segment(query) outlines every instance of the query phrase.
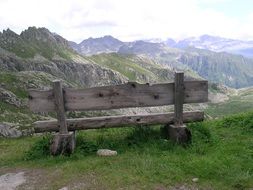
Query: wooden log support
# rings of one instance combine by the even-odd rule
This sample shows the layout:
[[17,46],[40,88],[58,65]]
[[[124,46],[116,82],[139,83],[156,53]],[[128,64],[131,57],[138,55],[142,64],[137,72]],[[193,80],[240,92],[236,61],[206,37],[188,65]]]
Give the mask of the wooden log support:
[[64,103],[63,91],[61,81],[57,80],[56,80],[54,81],[53,82],[53,86],[54,102],[57,115],[58,124],[60,128],[59,131],[60,134],[67,134],[68,132],[66,120],[65,110]]
[[57,115],[57,121],[59,128],[59,134],[55,134],[51,143],[51,145],[50,150],[52,155],[67,154],[69,154],[73,152],[75,147],[75,136],[73,132],[72,133],[68,133],[68,129],[66,119],[64,101],[63,89],[62,86],[61,81],[57,80],[53,82],[53,92],[55,108]]
[[53,138],[51,143],[50,150],[51,155],[55,155],[53,156],[60,155],[68,155],[72,153],[73,153],[75,146],[75,132],[69,132],[71,133],[61,134],[55,134]]
[[172,125],[166,125],[165,127],[168,134],[168,137],[173,141],[177,143],[186,143],[190,141],[191,139],[191,134],[190,132],[183,123],[183,107],[185,90],[184,81],[184,73],[182,72],[177,72],[175,73],[174,92],[174,97],[175,101],[174,108],[174,124]]
[[182,72],[177,72],[176,74],[175,72],[175,77],[174,88],[175,92],[174,93],[174,100],[175,98],[174,109],[175,117],[174,124],[177,126],[179,126],[183,124],[183,112],[184,94],[184,73]]

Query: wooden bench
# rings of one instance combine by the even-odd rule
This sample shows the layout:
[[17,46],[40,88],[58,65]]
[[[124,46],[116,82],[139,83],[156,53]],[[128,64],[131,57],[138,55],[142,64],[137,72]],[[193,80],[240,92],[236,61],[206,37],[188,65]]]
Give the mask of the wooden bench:
[[[53,81],[53,89],[49,90],[29,90],[29,106],[32,111],[37,112],[57,112],[57,120],[39,121],[35,122],[35,133],[48,132],[60,132],[55,134],[51,146],[51,153],[54,155],[73,152],[75,145],[75,134],[71,131],[104,128],[121,127],[133,125],[167,124],[168,136],[173,140],[180,143],[189,140],[190,135],[184,124],[185,122],[200,121],[204,120],[204,113],[199,111],[183,112],[183,104],[208,102],[208,81],[184,81],[184,73],[179,72],[175,74],[175,82],[154,84],[153,85],[145,84],[139,84],[135,82],[131,82],[124,84],[113,86],[107,86],[81,89],[63,88],[60,81]],[[66,111],[106,110],[120,108],[161,106],[174,104],[174,112],[170,113],[162,113],[142,115],[109,116],[103,117],[84,118],[72,119],[66,119]]]

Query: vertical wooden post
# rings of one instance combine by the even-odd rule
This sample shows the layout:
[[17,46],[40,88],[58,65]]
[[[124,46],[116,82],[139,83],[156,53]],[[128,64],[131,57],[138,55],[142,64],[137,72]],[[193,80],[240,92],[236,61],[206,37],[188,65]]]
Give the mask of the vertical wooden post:
[[183,112],[184,94],[184,73],[182,72],[176,72],[175,75],[175,80],[174,85],[175,83],[174,90],[174,100],[175,98],[174,109],[175,117],[174,124],[177,126],[179,126],[183,124]]
[[53,91],[54,97],[55,109],[57,114],[57,118],[59,127],[59,134],[54,135],[54,137],[51,144],[50,150],[52,155],[66,154],[70,154],[74,151],[75,145],[75,135],[73,132],[69,133],[68,132],[65,109],[64,102],[64,96],[61,81],[57,80],[53,82]]
[[166,125],[165,128],[167,130],[164,130],[168,133],[167,137],[168,137],[173,141],[177,143],[186,143],[190,141],[191,139],[191,134],[190,132],[183,123],[183,113],[184,93],[184,73],[182,72],[177,72],[175,73],[174,92],[174,125]]
[[56,113],[57,113],[58,124],[60,128],[59,129],[59,133],[62,134],[67,134],[68,132],[66,120],[65,110],[64,103],[64,99],[62,86],[61,81],[57,80],[53,81],[53,90]]

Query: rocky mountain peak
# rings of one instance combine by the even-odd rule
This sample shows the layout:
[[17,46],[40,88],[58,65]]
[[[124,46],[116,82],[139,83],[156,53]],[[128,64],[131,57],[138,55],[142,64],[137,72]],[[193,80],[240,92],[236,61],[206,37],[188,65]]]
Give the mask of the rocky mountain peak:
[[68,44],[72,45],[70,46],[80,53],[86,55],[90,55],[102,53],[117,52],[119,48],[123,45],[124,45],[124,42],[122,42],[119,40],[109,35],[98,38],[93,38],[91,37],[85,40],[84,40],[79,44],[78,44],[71,42]]
[[12,39],[19,38],[19,35],[17,34],[13,31],[8,28],[7,30],[3,30],[2,34],[1,32],[0,35],[1,38],[6,40],[7,39]]
[[23,31],[20,35],[24,40],[35,41],[40,41],[52,43],[57,43],[57,40],[55,39],[55,35],[48,30],[49,29],[43,28],[29,27],[28,29]]

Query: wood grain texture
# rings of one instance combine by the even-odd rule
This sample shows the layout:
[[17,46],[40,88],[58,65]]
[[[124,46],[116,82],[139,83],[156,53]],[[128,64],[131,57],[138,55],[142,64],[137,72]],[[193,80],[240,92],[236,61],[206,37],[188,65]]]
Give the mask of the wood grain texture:
[[[158,114],[139,115],[121,116],[115,116],[101,117],[85,118],[71,119],[67,119],[68,129],[69,131],[80,130],[95,129],[102,128],[125,127],[131,125],[135,125],[135,126],[139,125],[158,124],[172,124],[174,121],[174,113],[162,113]],[[47,132],[55,132],[59,130],[59,126],[58,125],[57,120],[51,120],[47,121],[38,121],[34,123],[35,125],[35,131],[36,133]],[[183,115],[183,121],[184,123],[196,121],[202,121],[204,118],[204,113],[199,111],[194,111],[196,112],[185,112]]]
[[182,72],[176,72],[175,75],[175,90],[174,97],[175,95],[174,112],[175,116],[174,120],[174,124],[177,126],[182,125],[183,123],[183,112],[184,94],[184,73]]
[[[65,108],[66,111],[74,111],[97,110],[104,110],[120,108],[135,107],[146,107],[155,106],[170,105],[174,104],[174,83],[164,83],[151,85],[147,84],[129,83],[113,86],[98,87],[83,89],[74,89],[68,88],[64,89]],[[37,112],[46,112],[55,111],[55,109],[52,90],[43,91],[35,90],[29,90],[29,106],[32,111]],[[207,102],[208,98],[208,85],[207,81],[185,81],[185,86],[184,103],[198,103]]]
[[60,134],[67,134],[68,132],[66,120],[65,110],[64,103],[63,91],[61,81],[57,80],[58,81],[53,81],[53,87],[54,101],[55,109],[57,114],[58,124],[60,129],[59,130]]

